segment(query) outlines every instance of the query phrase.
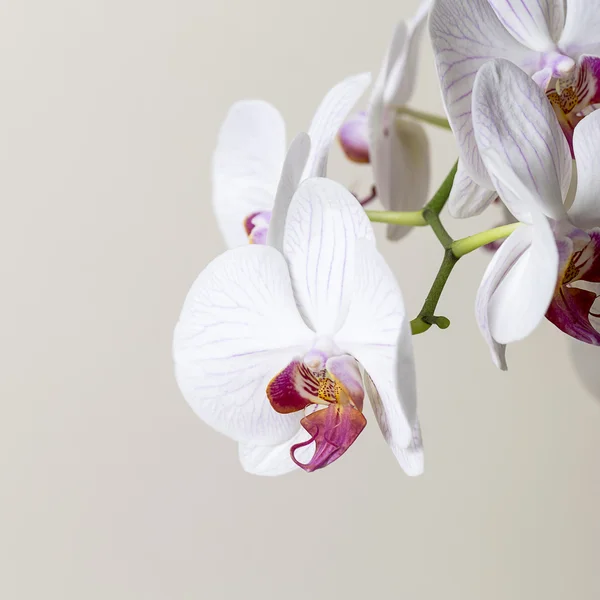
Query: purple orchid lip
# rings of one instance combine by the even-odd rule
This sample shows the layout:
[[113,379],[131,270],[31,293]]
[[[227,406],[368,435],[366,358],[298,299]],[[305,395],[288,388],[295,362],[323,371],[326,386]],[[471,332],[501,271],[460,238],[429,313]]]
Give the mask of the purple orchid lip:
[[590,318],[599,318],[593,309],[599,294],[577,286],[582,283],[600,284],[600,229],[585,232],[575,229],[568,237],[557,241],[561,263],[559,278],[555,293],[546,316],[555,326],[568,335],[581,341],[594,345],[600,345],[600,333],[591,322]]
[[367,113],[363,111],[358,113],[345,122],[340,129],[338,135],[341,147],[349,160],[359,163],[370,163],[368,135]]
[[[360,371],[355,360],[348,355],[330,357],[325,362],[321,352],[311,350],[303,359],[296,358],[271,380],[266,390],[266,394],[274,410],[285,415],[303,410],[312,405],[316,410],[302,419],[300,423],[310,436],[309,440],[292,446],[290,452],[292,460],[305,471],[310,472],[325,467],[339,458],[352,445],[366,425],[366,420],[362,412],[364,398],[365,394]],[[308,463],[300,463],[295,456],[296,450],[315,443],[315,453]],[[314,372],[309,365],[324,367]]]
[[[311,472],[329,465],[343,455],[354,442],[365,427],[367,422],[361,411],[349,405],[332,404],[325,409],[316,411],[301,420],[301,424],[311,437],[308,441],[291,446],[291,457],[295,464],[307,472]],[[307,463],[301,463],[296,459],[295,454],[297,450],[314,442],[316,446],[315,452],[311,460]]]

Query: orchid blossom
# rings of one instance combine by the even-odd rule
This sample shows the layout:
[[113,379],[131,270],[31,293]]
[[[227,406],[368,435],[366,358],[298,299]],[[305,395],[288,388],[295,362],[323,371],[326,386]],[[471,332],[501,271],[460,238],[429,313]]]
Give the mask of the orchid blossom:
[[[376,191],[384,207],[389,210],[416,210],[424,206],[429,190],[429,144],[424,128],[419,124],[403,117],[397,110],[408,103],[414,92],[417,70],[419,46],[431,0],[427,0],[421,6],[416,16],[409,22],[400,22],[396,29],[371,95],[367,112],[358,113],[346,122],[339,132],[340,142],[348,158],[356,162],[372,164]],[[409,231],[408,226],[388,225],[388,239],[398,240]]]
[[[365,394],[370,398],[380,430],[406,472],[414,476],[422,471],[423,455],[416,406],[415,377],[409,324],[398,285],[375,245],[372,227],[358,201],[341,185],[325,178],[309,178],[299,185],[285,211],[273,210],[286,218],[272,221],[267,245],[247,245],[226,251],[203,270],[188,294],[174,335],[174,356],[177,381],[186,400],[202,420],[240,443],[241,466],[248,472],[265,475],[279,475],[299,467],[308,472],[324,467],[337,459],[351,446],[367,423],[362,411]],[[294,160],[287,160],[285,170],[295,171]]]
[[519,66],[547,93],[569,143],[576,124],[600,103],[600,0],[481,0],[435,0],[431,14],[430,29],[444,101],[451,125],[458,141],[461,161],[449,207],[453,216],[466,217],[481,213],[497,195],[477,147],[471,105],[474,81],[480,67],[494,58],[504,58]]
[[598,345],[600,336],[590,323],[591,308],[597,294],[577,287],[576,281],[600,282],[600,229],[592,229],[600,225],[600,201],[598,176],[594,168],[600,148],[600,111],[587,117],[575,129],[574,151],[580,173],[572,206],[567,211],[565,203],[573,186],[571,152],[551,105],[542,91],[523,71],[508,61],[496,60],[481,67],[475,82],[473,97],[473,121],[474,133],[483,161],[500,196],[513,215],[524,224],[513,232],[496,253],[485,274],[477,298],[477,316],[480,329],[490,345],[496,364],[505,369],[505,344],[524,338],[539,324],[545,315],[567,334]]
[[368,73],[346,78],[329,91],[318,108],[308,130],[308,138],[302,133],[293,140],[290,151],[299,157],[299,171],[291,174],[291,180],[282,182],[281,177],[286,150],[286,137],[284,120],[278,110],[267,102],[256,100],[238,102],[232,106],[220,130],[217,146],[213,158],[213,204],[218,223],[227,245],[231,248],[249,243],[265,244],[278,186],[282,185],[287,189],[280,191],[291,195],[301,179],[325,175],[330,147],[341,125],[351,109],[370,84],[371,78]]

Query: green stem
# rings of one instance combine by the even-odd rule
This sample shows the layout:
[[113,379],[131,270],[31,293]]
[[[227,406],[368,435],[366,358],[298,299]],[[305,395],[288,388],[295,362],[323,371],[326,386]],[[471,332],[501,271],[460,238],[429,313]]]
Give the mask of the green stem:
[[436,236],[444,248],[447,249],[452,245],[453,240],[441,222],[439,216],[447,201],[451,192],[458,166],[458,161],[452,168],[438,190],[425,207],[423,211],[423,216],[425,220],[431,227]]
[[454,255],[457,259],[481,247],[498,240],[509,236],[521,223],[514,223],[494,228],[456,241],[451,244],[451,248]]
[[434,126],[448,130],[451,130],[451,126],[446,118],[410,108],[406,106],[396,108],[397,116],[405,115]]
[[370,210],[365,211],[367,215],[372,222],[384,223],[409,226],[427,226],[428,224],[423,215],[423,211],[405,212],[383,211],[375,211]]
[[452,250],[446,249],[443,261],[429,293],[419,314],[416,318],[411,321],[411,330],[413,335],[421,334],[427,331],[432,325],[436,325],[442,329],[446,329],[450,325],[450,321],[446,317],[440,316],[435,316],[435,311],[447,281],[454,267],[459,259],[453,254]]

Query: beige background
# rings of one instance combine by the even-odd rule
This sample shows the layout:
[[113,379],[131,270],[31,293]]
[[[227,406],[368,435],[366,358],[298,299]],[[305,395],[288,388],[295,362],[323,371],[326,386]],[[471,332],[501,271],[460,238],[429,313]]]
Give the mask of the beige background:
[[[463,259],[441,304],[454,323],[447,332],[433,331],[416,339],[421,410],[427,453],[427,474],[414,480],[403,476],[373,422],[345,457],[326,471],[267,480],[246,475],[238,465],[235,444],[201,424],[178,394],[171,372],[170,335],[186,290],[202,267],[223,249],[210,208],[209,161],[217,130],[230,102],[243,97],[264,97],[279,107],[288,119],[290,135],[305,127],[326,89],[347,74],[378,67],[395,21],[415,10],[416,1],[252,0],[14,0],[0,5],[0,77],[2,328],[0,389],[2,480],[0,599],[104,600],[408,598],[412,600],[597,599],[600,588],[600,406],[575,378],[565,341],[549,323],[509,351],[510,373],[496,371],[473,321],[473,297],[488,257],[482,253]],[[382,241],[381,247],[401,280],[410,312],[416,314],[442,256],[431,234],[423,229],[398,246]],[[425,51],[415,107],[441,111],[430,51]],[[436,185],[456,157],[453,139],[445,132],[431,131]],[[330,173],[346,183],[368,182],[368,172],[345,164],[336,148]],[[450,224],[458,236],[500,218],[492,212],[481,221]]]

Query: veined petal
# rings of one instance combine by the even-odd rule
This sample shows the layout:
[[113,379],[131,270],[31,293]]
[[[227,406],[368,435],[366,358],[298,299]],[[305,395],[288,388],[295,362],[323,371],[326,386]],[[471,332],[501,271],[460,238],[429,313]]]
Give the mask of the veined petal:
[[488,189],[493,188],[479,154],[473,134],[471,115],[472,90],[476,74],[484,63],[494,58],[504,57],[525,69],[530,75],[539,69],[539,53],[531,50],[520,43],[509,33],[497,17],[487,0],[435,0],[430,19],[430,30],[443,97],[452,128],[458,140],[460,155],[467,171],[478,184]]
[[564,0],[489,0],[490,5],[506,29],[522,44],[534,50],[545,52],[553,49],[561,34],[564,25],[565,15]]
[[217,220],[228,247],[235,247],[248,243],[244,228],[244,219],[252,213],[271,209],[285,154],[285,124],[279,112],[271,105],[262,101],[253,100],[236,103],[231,107],[220,130],[216,149],[213,156],[213,205]]
[[404,40],[401,44],[394,43],[391,49],[397,52],[401,49],[400,55],[391,56],[394,62],[388,65],[389,70],[386,79],[383,99],[386,105],[399,106],[405,105],[413,95],[417,73],[418,64],[419,48],[432,0],[425,0],[421,4],[415,17],[409,21]]
[[591,324],[589,316],[597,297],[593,292],[574,287],[560,286],[557,290],[546,316],[556,327],[568,335],[576,339],[600,347],[600,332]]
[[[384,437],[399,460],[407,464],[408,457],[404,452],[413,444],[415,428],[417,424],[416,405],[416,387],[411,335],[402,296],[395,278],[383,258],[372,244],[364,241],[356,246],[356,276],[346,322],[334,339],[341,349],[349,353],[360,363],[374,384],[377,394],[369,394],[377,420]],[[413,453],[419,450],[414,448]]]
[[369,220],[360,204],[352,194],[338,183],[324,178],[312,178],[302,182],[295,194],[289,207],[283,243],[284,254],[289,266],[296,301],[306,323],[319,334],[334,334],[344,322],[353,291],[355,252],[357,239],[365,238],[373,243],[374,235]]
[[600,226],[600,170],[597,165],[600,155],[600,111],[595,111],[583,119],[576,128],[573,140],[575,157],[577,166],[577,190],[574,202],[568,213],[572,222],[579,227],[586,229]]
[[598,0],[568,0],[567,5],[568,6],[565,24],[562,35],[559,42],[559,47],[567,54],[574,58],[578,58],[582,54],[600,55],[600,38],[598,34],[600,30],[600,5]]
[[[251,474],[266,476],[277,476],[286,474],[299,468],[292,460],[290,451],[292,446],[306,442],[310,439],[310,434],[299,425],[299,429],[292,438],[276,445],[264,445],[253,443],[239,443],[239,459],[244,470]],[[314,454],[315,449],[313,445],[307,445],[296,451],[296,459],[304,463],[308,463]]]
[[499,194],[494,190],[489,190],[480,186],[470,177],[463,164],[463,160],[459,160],[458,167],[452,189],[448,201],[448,206],[451,216],[455,218],[468,218],[479,214],[485,210],[494,200]]
[[282,252],[283,248],[283,239],[285,223],[290,202],[298,186],[309,155],[311,143],[310,137],[305,133],[300,133],[293,139],[285,159],[276,193],[269,227],[267,235],[267,244]]
[[227,251],[211,262],[192,285],[185,302],[174,334],[173,351],[176,378],[184,397],[199,417],[217,430],[239,441],[270,444],[280,443],[297,433],[300,416],[279,414],[272,409],[266,397],[266,389],[270,380],[296,356],[308,350],[314,336],[302,321],[296,307],[286,263],[282,255],[268,246],[249,246]]
[[[476,140],[495,187],[501,198],[516,218],[531,223],[527,208],[528,203],[518,196],[511,194],[504,182],[504,173],[515,173],[523,183],[520,189],[526,189],[529,196],[547,216],[560,220],[566,216],[563,201],[567,194],[571,180],[572,164],[570,151],[551,106],[544,94],[532,80],[520,68],[505,60],[495,60],[482,67],[475,81],[473,103],[473,124]],[[493,151],[496,161],[493,175],[485,157],[489,150]]]
[[477,294],[475,306],[477,323],[482,334],[490,349],[493,361],[497,367],[503,370],[507,370],[506,355],[506,345],[497,342],[491,332],[490,317],[490,305],[493,294],[503,279],[512,267],[524,254],[531,244],[531,226],[525,226],[520,228],[507,238],[497,250],[484,275]]
[[302,178],[317,177],[324,177],[326,174],[327,160],[331,145],[344,121],[353,107],[371,83],[371,76],[368,72],[346,78],[331,89],[325,97],[316,112],[308,131],[311,142],[311,149]]
[[[490,345],[497,364],[504,369],[503,350],[492,343],[505,344],[522,339],[531,333],[543,318],[552,298],[558,275],[558,252],[553,231],[548,220],[530,197],[530,192],[514,171],[503,172],[503,188],[514,197],[519,197],[528,202],[532,225],[518,228],[500,247],[489,264],[477,295],[476,312],[481,331]],[[499,164],[495,159],[499,155],[490,150],[485,158],[491,173],[494,178]]]

